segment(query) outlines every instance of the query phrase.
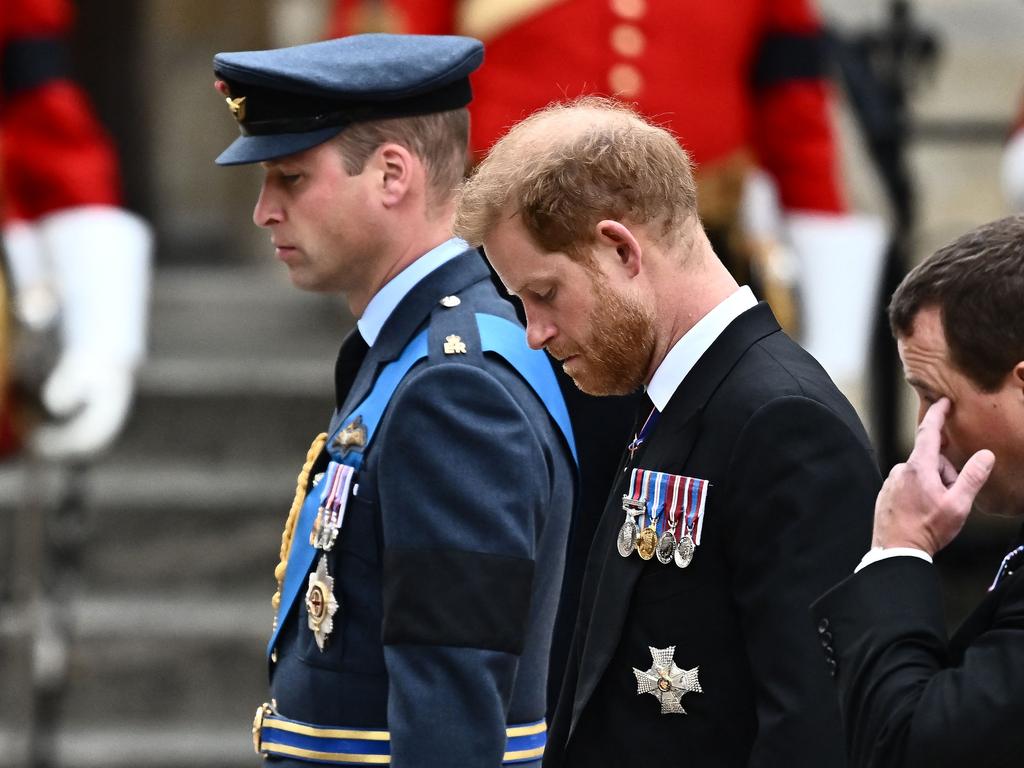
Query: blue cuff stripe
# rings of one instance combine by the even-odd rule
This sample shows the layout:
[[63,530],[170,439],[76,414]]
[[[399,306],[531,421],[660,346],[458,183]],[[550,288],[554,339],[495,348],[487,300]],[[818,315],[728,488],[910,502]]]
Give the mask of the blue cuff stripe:
[[264,728],[263,744],[267,746],[275,744],[297,747],[308,750],[334,753],[386,755],[390,754],[390,743],[386,741],[374,741],[354,739],[325,738],[301,734],[270,728]]
[[546,744],[546,731],[540,733],[527,736],[512,737],[508,739],[506,749],[507,752],[513,751],[530,750],[545,746]]
[[[352,760],[360,761],[359,756],[380,756],[385,764],[390,753],[390,744],[385,731],[366,731],[367,735],[373,734],[374,738],[359,738],[360,729],[339,729],[300,723],[277,716],[266,720],[261,731],[261,750],[269,754],[280,754],[311,762],[348,762]],[[508,727],[511,732],[541,726],[540,732],[508,737],[506,745],[504,765],[537,761],[541,756],[546,743],[547,732],[543,720],[534,723]],[[305,733],[273,727],[275,721],[307,732]],[[332,736],[316,735],[318,729],[326,733],[335,732]],[[337,755],[342,760],[331,760],[328,755]],[[382,760],[371,760],[376,763]]]

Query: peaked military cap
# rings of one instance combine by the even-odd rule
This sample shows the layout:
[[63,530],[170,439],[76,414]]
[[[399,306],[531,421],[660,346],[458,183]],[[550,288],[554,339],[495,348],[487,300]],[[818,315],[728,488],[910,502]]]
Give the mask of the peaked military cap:
[[214,75],[226,84],[228,106],[242,133],[215,161],[222,166],[266,161],[312,148],[340,133],[345,127],[359,121],[428,114],[467,106],[472,98],[468,75],[480,66],[483,56],[483,44],[472,38],[455,36],[364,34],[273,50],[220,53],[214,57]]

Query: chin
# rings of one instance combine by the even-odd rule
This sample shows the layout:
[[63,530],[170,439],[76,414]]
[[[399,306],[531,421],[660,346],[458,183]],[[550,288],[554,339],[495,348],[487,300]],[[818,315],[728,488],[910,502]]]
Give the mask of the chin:
[[606,376],[589,376],[585,373],[577,372],[575,375],[566,370],[567,374],[578,389],[586,394],[594,396],[618,396],[631,394],[639,387],[640,383],[633,383],[625,378]]

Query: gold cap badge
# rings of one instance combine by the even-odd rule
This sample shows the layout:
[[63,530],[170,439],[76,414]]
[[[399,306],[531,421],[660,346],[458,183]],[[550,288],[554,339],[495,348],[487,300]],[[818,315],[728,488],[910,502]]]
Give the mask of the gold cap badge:
[[232,115],[238,122],[242,122],[245,118],[246,114],[246,106],[245,108],[246,96],[236,98],[226,97],[225,101]]

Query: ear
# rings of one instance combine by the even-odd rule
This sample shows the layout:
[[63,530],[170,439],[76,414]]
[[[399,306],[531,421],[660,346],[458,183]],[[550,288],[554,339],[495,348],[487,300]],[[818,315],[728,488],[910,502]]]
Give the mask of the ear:
[[1015,365],[1010,374],[1012,383],[1014,387],[1024,394],[1024,360]]
[[375,151],[374,158],[380,186],[381,200],[385,208],[392,208],[404,200],[412,185],[416,170],[417,161],[408,149],[401,145],[393,143],[385,143]]
[[616,257],[616,265],[625,271],[629,278],[636,277],[640,272],[643,255],[641,246],[632,231],[624,224],[615,220],[602,220],[596,225],[597,245],[604,249],[613,251]]

